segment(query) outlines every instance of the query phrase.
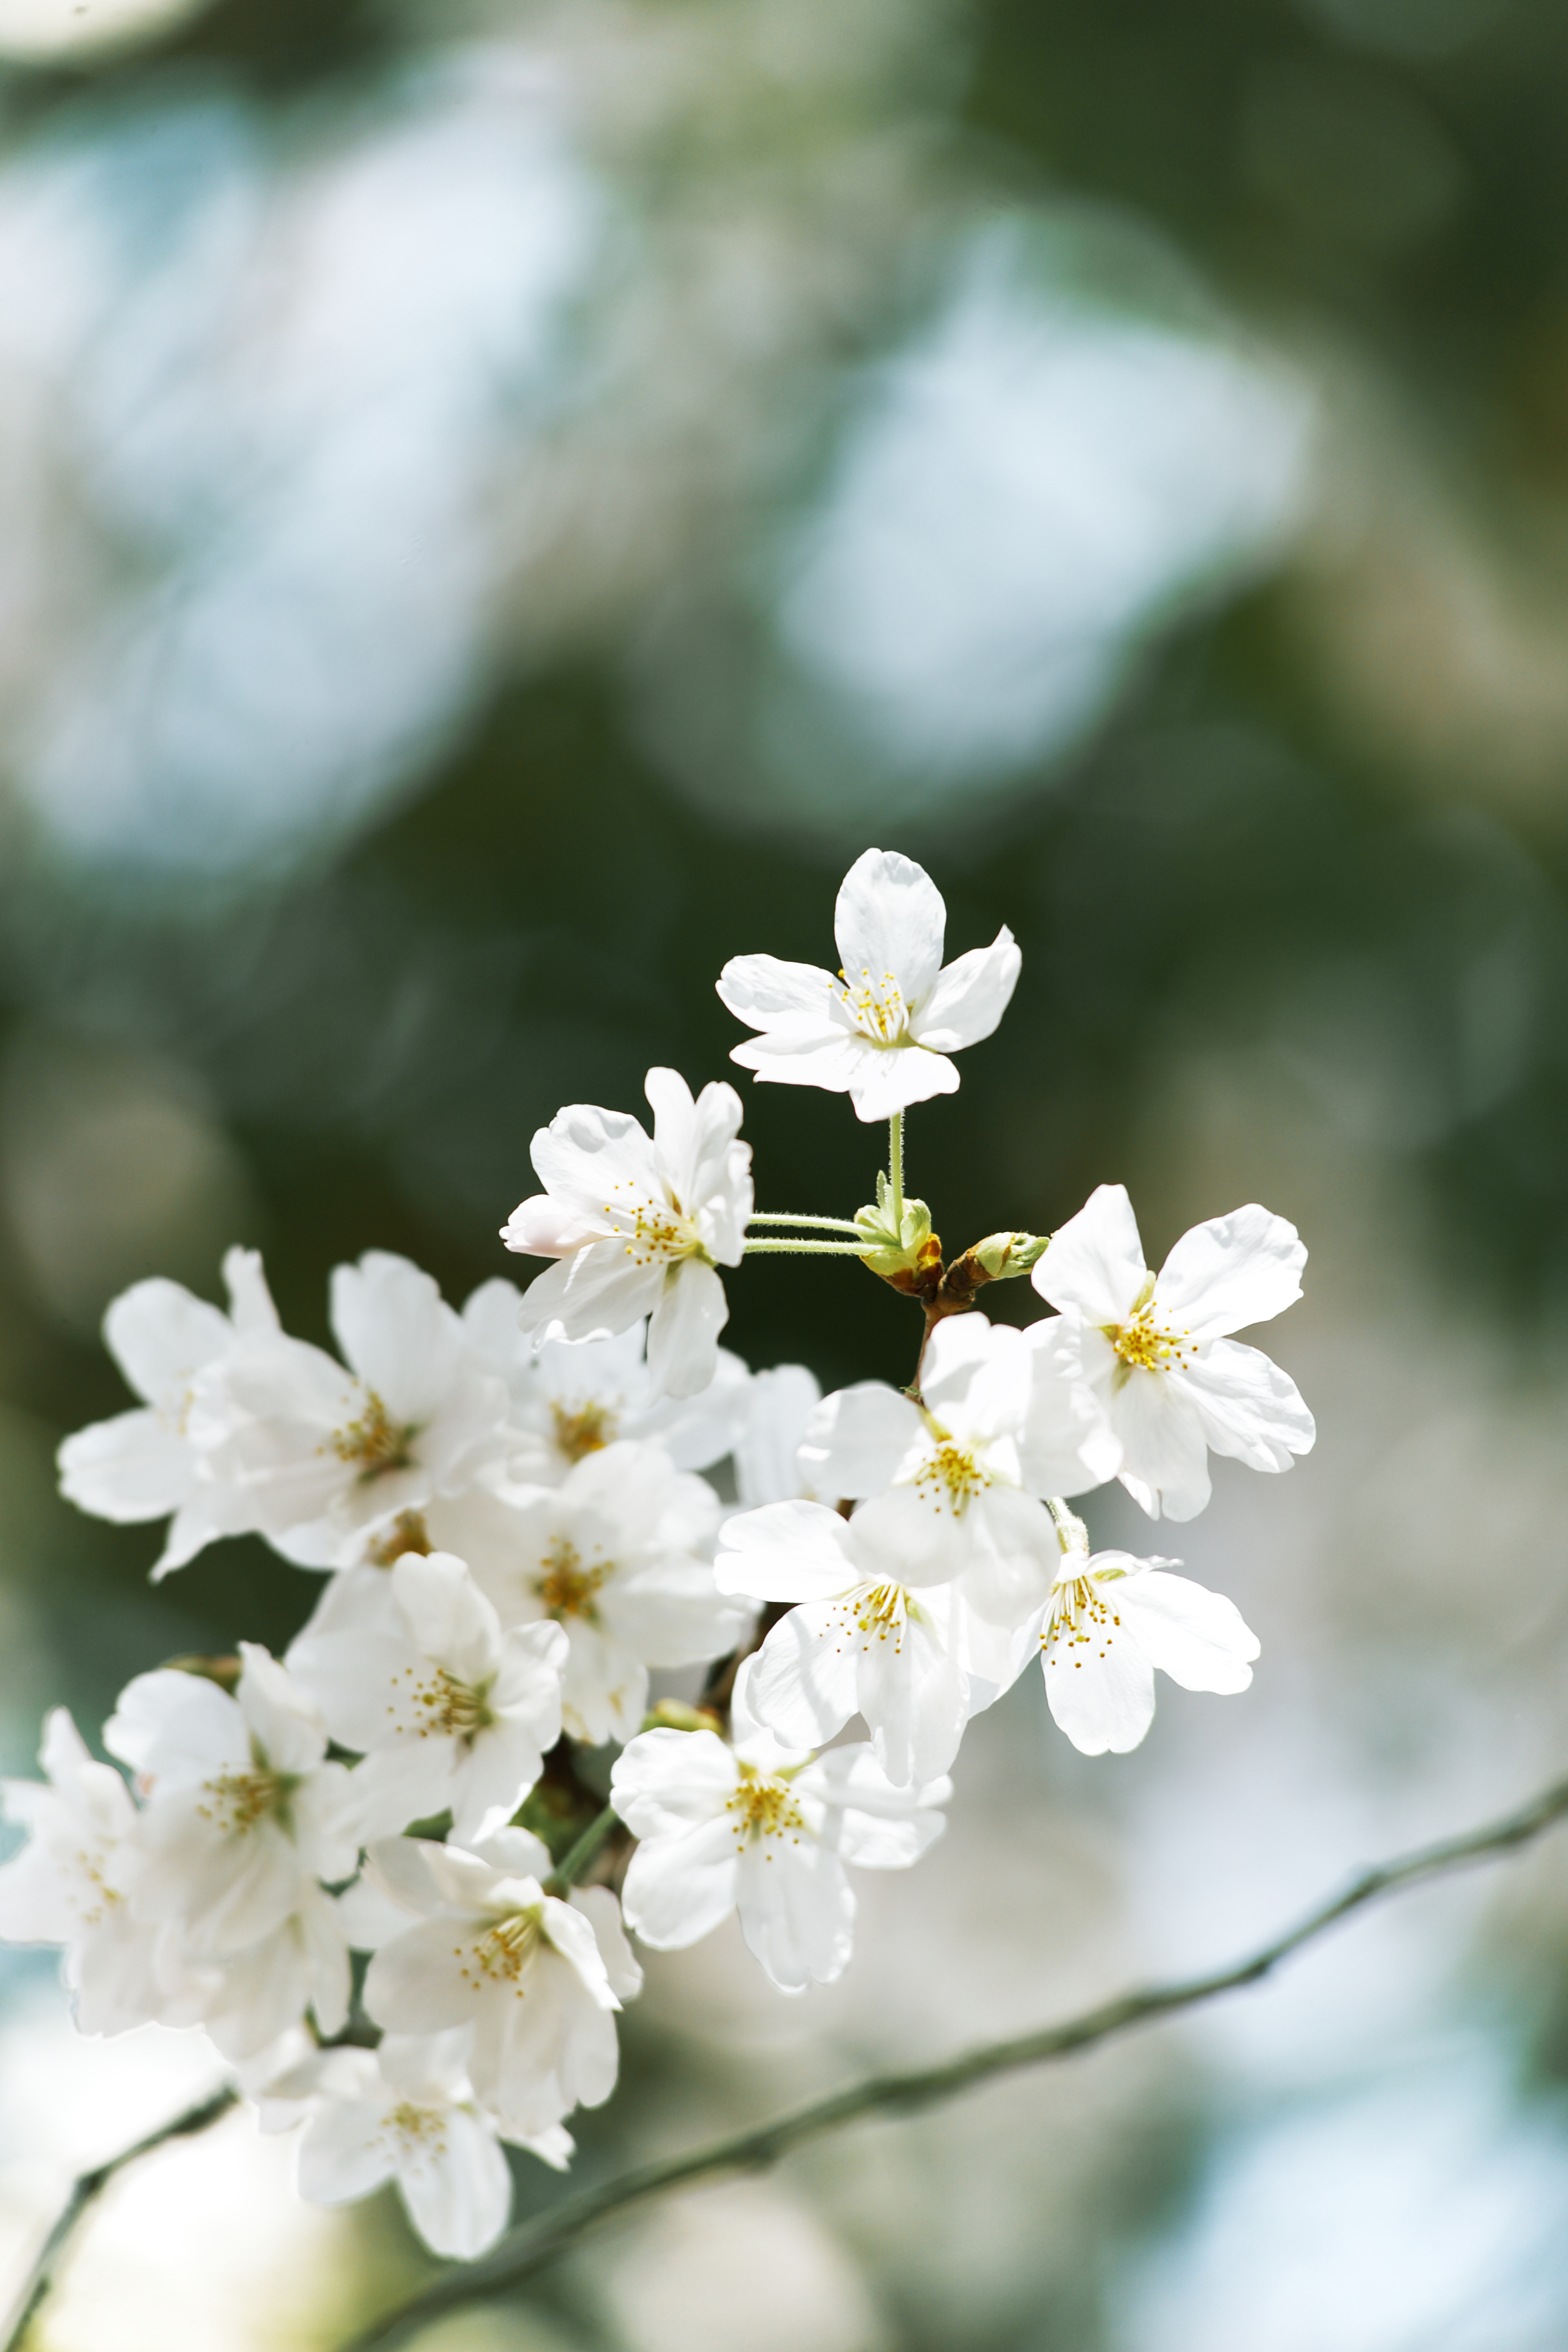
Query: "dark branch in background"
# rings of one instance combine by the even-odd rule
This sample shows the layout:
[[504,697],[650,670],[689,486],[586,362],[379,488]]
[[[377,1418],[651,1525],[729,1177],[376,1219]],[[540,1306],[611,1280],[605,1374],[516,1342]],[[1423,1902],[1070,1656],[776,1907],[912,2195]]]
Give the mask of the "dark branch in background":
[[[599,2222],[658,2195],[710,2179],[763,2168],[804,2143],[871,2115],[911,2113],[1012,2071],[1069,2055],[1131,2028],[1188,2009],[1265,1978],[1278,1964],[1349,1916],[1388,1894],[1521,1847],[1568,1813],[1568,1780],[1552,1786],[1525,1806],[1476,1831],[1428,1846],[1368,1871],[1334,1897],[1248,1958],[1215,1973],[1130,1992],[1060,2025],[982,2047],[940,2065],[875,2077],[760,2127],[730,2137],[684,2157],[645,2167],[562,2203],[534,2223],[510,2234],[486,2258],[447,2274],[353,2339],[342,2352],[384,2352],[418,2327],[450,2310],[510,2289],[566,2252]],[[225,2087],[77,2180],[34,2263],[0,2352],[19,2352],[28,2327],[52,2285],[61,2258],[83,2217],[119,2172],[171,2140],[202,2132],[237,2104],[237,2092]]]
[[174,2140],[204,2132],[238,2104],[238,2092],[227,2084],[93,2169],[78,2176],[27,2275],[0,2347],[0,2352],[19,2352],[33,2319],[52,2287],[60,2261],[81,2221],[117,2175],[146,2155]]
[[353,2338],[342,2352],[383,2352],[440,2315],[511,2288],[561,2256],[599,2223],[643,2201],[697,2182],[768,2167],[795,2147],[871,2115],[910,2113],[1019,2068],[1062,2058],[1139,2025],[1184,2011],[1265,1978],[1279,1963],[1349,1916],[1387,1894],[1524,1845],[1568,1812],[1567,1780],[1550,1788],[1524,1807],[1475,1832],[1423,1848],[1366,1872],[1341,1893],[1251,1956],[1218,1972],[1127,1993],[1065,2023],[980,2048],[942,2064],[871,2078],[767,2125],[732,2136],[686,2156],[642,2168],[562,2203],[537,2221],[505,2237],[489,2255],[442,2278]]

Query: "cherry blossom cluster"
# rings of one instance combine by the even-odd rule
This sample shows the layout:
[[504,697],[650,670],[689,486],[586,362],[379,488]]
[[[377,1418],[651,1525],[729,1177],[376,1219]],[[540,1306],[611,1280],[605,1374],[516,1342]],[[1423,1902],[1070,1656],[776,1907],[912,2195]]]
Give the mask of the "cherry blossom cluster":
[[[331,1276],[332,1355],[283,1331],[255,1252],[228,1253],[226,1313],[166,1279],[140,1282],[110,1307],[105,1340],[140,1404],[62,1444],[62,1491],[110,1521],[167,1521],[156,1578],[222,1538],[251,1534],[326,1580],[281,1660],[254,1643],[136,1675],[119,1698],[95,1761],[63,1708],[47,1721],[41,1780],[5,1783],[5,1810],[27,1840],[0,1872],[0,1937],[61,1945],[79,2029],[107,2034],[153,2021],[206,2033],[274,2128],[299,2127],[300,2193],[335,2203],[396,2179],[414,2224],[438,2252],[470,2258],[494,2241],[510,2209],[505,2141],[564,2166],[573,2110],[605,2100],[617,2076],[616,2012],[643,1982],[627,1933],[653,1952],[689,1947],[736,1913],[746,1946],[783,1993],[837,1979],[852,1953],[855,1868],[909,1868],[940,1833],[964,1728],[1038,1660],[1050,1714],[1084,1753],[1134,1748],[1152,1720],[1156,1669],[1191,1691],[1241,1692],[1259,1646],[1233,1605],[1157,1557],[1094,1549],[1074,1500],[1116,1479],[1151,1518],[1192,1519],[1208,1501],[1211,1452],[1275,1473],[1312,1444],[1313,1423],[1289,1377],[1234,1335],[1297,1298],[1306,1254],[1292,1226],[1255,1204],[1193,1229],[1151,1273],[1125,1191],[1105,1184],[1052,1236],[994,1233],[944,1265],[927,1206],[903,1192],[903,1113],[960,1083],[952,1055],[994,1032],[1020,973],[1010,932],[944,966],[944,904],[912,860],[868,850],[837,901],[837,973],[752,954],[725,966],[719,994],[756,1035],[732,1055],[763,1080],[847,1092],[862,1121],[889,1121],[889,1166],[856,1216],[756,1212],[736,1092],[648,1072],[651,1119],[573,1104],[533,1139],[540,1184],[502,1229],[509,1249],[552,1261],[524,1292],[497,1277],[456,1310],[415,1265],[376,1251]],[[729,1312],[721,1268],[791,1252],[855,1257],[921,1308],[923,1334],[907,1388],[867,1380],[826,1397],[800,1365],[754,1372],[719,1343]],[[992,1323],[974,1303],[992,1282],[1026,1276],[1047,1310],[1024,1328]]]

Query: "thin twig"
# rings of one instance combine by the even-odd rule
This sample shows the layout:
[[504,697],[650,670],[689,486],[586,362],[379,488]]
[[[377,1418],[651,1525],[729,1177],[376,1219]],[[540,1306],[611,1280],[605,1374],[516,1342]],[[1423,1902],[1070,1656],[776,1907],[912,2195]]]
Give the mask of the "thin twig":
[[584,1831],[544,1882],[545,1891],[553,1895],[565,1895],[583,1876],[605,1843],[620,1824],[614,1805],[606,1804]]
[[30,2270],[0,2346],[0,2352],[19,2352],[33,2320],[51,2289],[62,2258],[84,2217],[119,2174],[143,2157],[175,2139],[199,2134],[213,2126],[237,2103],[239,2094],[233,2085],[225,2085],[90,2171],[78,2176]]
[[907,2114],[1019,2068],[1064,2057],[1145,2022],[1192,2008],[1266,1977],[1279,1963],[1352,1914],[1387,1894],[1525,1844],[1568,1811],[1568,1780],[1563,1780],[1513,1812],[1475,1832],[1428,1846],[1366,1872],[1339,1894],[1251,1956],[1217,1972],[1130,1992],[1062,2024],[978,2048],[936,2066],[877,2076],[757,2128],[731,2136],[689,2154],[641,2168],[562,2203],[534,2222],[509,2234],[487,2257],[445,2275],[354,2337],[343,2352],[383,2352],[438,2315],[510,2289],[553,2261],[608,2217],[671,2190],[713,2178],[765,2168],[799,2145],[877,2113]]

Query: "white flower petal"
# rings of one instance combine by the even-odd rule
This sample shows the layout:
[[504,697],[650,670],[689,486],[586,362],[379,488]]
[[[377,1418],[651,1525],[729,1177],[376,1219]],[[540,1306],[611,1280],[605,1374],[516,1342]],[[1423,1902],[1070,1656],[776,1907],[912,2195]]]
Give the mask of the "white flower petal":
[[536,1171],[548,1192],[590,1220],[603,1221],[616,1184],[623,1184],[643,1198],[657,1197],[660,1189],[654,1141],[634,1116],[582,1104],[564,1107],[533,1139],[530,1153]]
[[796,1497],[731,1516],[723,1524],[714,1574],[719,1591],[764,1601],[795,1601],[824,1600],[843,1591],[860,1579],[846,1550],[846,1521],[825,1505]]
[[805,1841],[773,1857],[763,1844],[748,1845],[735,1867],[735,1895],[744,1940],[779,1990],[803,1993],[812,1982],[829,1982],[840,1976],[851,1955],[856,1900],[838,1856],[815,1842]]
[[868,1381],[840,1390],[824,1399],[808,1419],[799,1451],[800,1465],[816,1491],[825,1496],[862,1498],[879,1494],[890,1484],[926,1433],[918,1406],[883,1381]]
[[622,1898],[626,1917],[634,1933],[653,1949],[683,1949],[711,1932],[735,1908],[740,1845],[734,1824],[727,1815],[700,1822],[682,1834],[658,1837],[637,1846],[628,1868]]
[[919,1044],[946,1055],[978,1043],[993,1034],[1002,1020],[1015,991],[1021,968],[1021,952],[1005,925],[989,947],[970,950],[945,968],[910,1026]]
[[736,1017],[756,1029],[773,1029],[786,1018],[798,1025],[816,1025],[826,1034],[829,1026],[829,1008],[836,1000],[838,986],[832,974],[822,969],[759,953],[733,958],[725,964],[715,988],[723,1004]]
[[620,1334],[649,1314],[662,1295],[665,1269],[663,1262],[636,1263],[622,1237],[614,1235],[587,1244],[537,1276],[524,1295],[521,1313],[521,1329],[544,1339],[574,1341],[606,1339]]
[[854,863],[839,889],[835,909],[835,937],[841,967],[852,985],[865,971],[875,983],[890,974],[910,1012],[921,1007],[935,986],[942,963],[946,912],[942,896],[922,867],[900,853],[868,849]]
[[711,1384],[717,1366],[718,1337],[728,1319],[728,1307],[722,1283],[713,1266],[689,1256],[668,1267],[653,1308],[647,1334],[647,1367],[657,1391],[679,1399],[696,1395]]
[[748,1684],[751,1704],[759,1718],[786,1748],[815,1748],[834,1737],[858,1708],[858,1653],[849,1635],[844,1605],[829,1600],[796,1605],[771,1630],[757,1654]]
[[307,2126],[299,2149],[295,2185],[304,2201],[330,2206],[358,2200],[384,2184],[395,2172],[388,2134],[383,2128],[384,2098],[330,2099]]
[[60,1444],[57,1456],[62,1496],[88,1514],[120,1523],[133,1523],[159,1517],[178,1508],[188,1494],[195,1473],[192,1451],[185,1438],[153,1410],[143,1407],[76,1431]]
[[1315,1422],[1291,1379],[1259,1350],[1229,1339],[1212,1341],[1196,1362],[1182,1373],[1170,1375],[1174,1388],[1190,1401],[1213,1451],[1243,1461],[1258,1470],[1278,1472],[1289,1468],[1291,1457],[1310,1451],[1315,1440]]
[[1052,1717],[1075,1747],[1085,1754],[1126,1753],[1140,1745],[1152,1721],[1155,1705],[1152,1664],[1124,1626],[1108,1634],[1097,1626],[1094,1638],[1088,1645],[1059,1640],[1046,1649],[1044,1665],[1047,1696]]
[[787,1364],[759,1372],[751,1378],[743,1421],[733,1440],[734,1468],[740,1498],[743,1506],[752,1507],[799,1496],[807,1476],[797,1458],[807,1423],[821,1397],[820,1384],[805,1366]]
[[1053,1307],[1079,1311],[1087,1323],[1098,1327],[1125,1323],[1148,1276],[1135,1219],[1125,1187],[1101,1184],[1081,1210],[1058,1231],[1030,1275],[1034,1288]]
[[111,1303],[104,1317],[104,1341],[132,1390],[150,1404],[181,1395],[202,1366],[226,1354],[234,1343],[234,1329],[223,1312],[174,1282],[155,1276],[134,1285]]
[[474,1685],[495,1674],[500,1661],[500,1628],[494,1606],[479,1591],[464,1562],[455,1555],[437,1551],[426,1556],[411,1553],[401,1558],[390,1571],[395,1596],[418,1650],[464,1684]]
[[435,2252],[451,2259],[471,2261],[489,2248],[505,2226],[511,2208],[512,2182],[506,2161],[491,2129],[473,2112],[452,2106],[442,2115],[440,2148],[427,2153],[416,2144],[397,2166],[398,2188],[415,2229]]
[[950,1058],[919,1045],[883,1048],[868,1047],[850,1082],[849,1090],[857,1116],[864,1124],[882,1121],[914,1104],[957,1091],[961,1075]]
[[1233,1602],[1190,1580],[1150,1569],[1114,1586],[1115,1605],[1151,1663],[1187,1690],[1228,1694],[1244,1691],[1252,1681],[1251,1664],[1261,1647]]
[[1185,1394],[1176,1376],[1134,1369],[1112,1402],[1110,1420],[1124,1450],[1120,1480],[1150,1516],[1183,1521],[1194,1517],[1206,1506],[1211,1492],[1205,1432],[1190,1392]]
[[1182,1328],[1200,1341],[1274,1318],[1301,1296],[1300,1276],[1308,1255],[1294,1225],[1253,1202],[1192,1229],[1173,1245],[1157,1279],[1160,1318]]
[[616,1759],[611,1774],[611,1800],[622,1820],[643,1841],[683,1834],[690,1826],[721,1814],[736,1785],[736,1760],[722,1740],[710,1730],[686,1732],[659,1727],[632,1738]]

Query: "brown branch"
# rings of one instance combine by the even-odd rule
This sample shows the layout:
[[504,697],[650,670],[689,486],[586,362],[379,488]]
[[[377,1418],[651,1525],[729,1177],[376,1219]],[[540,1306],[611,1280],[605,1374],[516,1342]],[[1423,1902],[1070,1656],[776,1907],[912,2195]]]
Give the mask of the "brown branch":
[[876,2076],[768,2124],[730,2137],[685,2156],[648,2165],[563,2201],[539,2220],[509,2234],[489,2254],[460,2270],[454,2270],[356,2336],[342,2352],[383,2352],[440,2314],[509,2290],[552,2263],[609,2217],[681,2187],[770,2166],[795,2147],[875,2114],[908,2114],[1020,2068],[1062,2058],[1136,2027],[1183,2011],[1267,1977],[1280,1962],[1345,1918],[1385,1895],[1524,1845],[1568,1812],[1568,1780],[1553,1785],[1523,1807],[1474,1832],[1422,1848],[1365,1872],[1347,1887],[1245,1959],[1213,1973],[1128,1992],[1067,2022],[978,2048],[935,2066]]

